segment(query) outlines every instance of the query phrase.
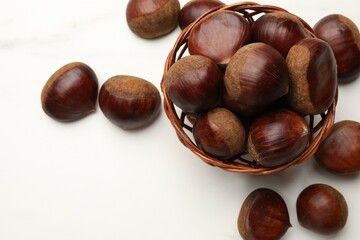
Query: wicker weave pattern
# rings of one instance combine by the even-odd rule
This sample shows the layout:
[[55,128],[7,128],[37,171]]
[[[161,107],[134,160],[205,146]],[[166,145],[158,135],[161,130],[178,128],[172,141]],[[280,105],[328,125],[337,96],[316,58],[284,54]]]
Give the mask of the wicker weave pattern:
[[[293,165],[301,163],[311,158],[316,151],[320,143],[329,133],[334,124],[337,98],[337,93],[332,105],[325,113],[315,116],[305,116],[308,120],[310,128],[310,142],[305,152],[289,163],[280,166],[268,168],[257,165],[245,152],[230,161],[221,161],[206,154],[197,147],[191,137],[192,125],[188,123],[186,114],[181,112],[171,101],[165,89],[165,81],[167,72],[174,63],[184,55],[187,49],[187,40],[191,30],[204,17],[215,12],[227,10],[238,12],[250,22],[250,24],[254,22],[254,17],[265,13],[281,11],[286,12],[286,10],[279,7],[267,5],[262,5],[252,2],[243,2],[224,6],[220,6],[213,9],[203,15],[193,23],[184,29],[178,37],[166,60],[165,64],[163,77],[161,83],[161,88],[164,98],[164,109],[167,116],[175,130],[180,142],[206,163],[223,169],[228,171],[245,173],[260,174],[269,174],[279,172]],[[312,28],[302,19],[298,17],[308,31],[314,35]]]

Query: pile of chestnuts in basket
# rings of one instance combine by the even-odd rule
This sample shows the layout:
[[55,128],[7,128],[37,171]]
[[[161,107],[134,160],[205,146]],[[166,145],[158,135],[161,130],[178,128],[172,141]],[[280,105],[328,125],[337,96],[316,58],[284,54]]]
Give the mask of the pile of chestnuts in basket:
[[251,23],[236,11],[222,10],[213,12],[202,18],[193,25],[187,38],[188,54],[174,62],[166,74],[165,83],[166,92],[174,105],[194,120],[192,132],[195,143],[204,153],[221,161],[230,161],[246,151],[259,167],[274,167],[288,163],[303,153],[309,144],[310,131],[306,116],[324,114],[330,107],[336,98],[338,83],[348,82],[356,79],[360,70],[360,43],[359,30],[351,20],[341,15],[332,15],[320,20],[315,26],[313,32],[297,17],[287,12],[277,11],[261,15]]

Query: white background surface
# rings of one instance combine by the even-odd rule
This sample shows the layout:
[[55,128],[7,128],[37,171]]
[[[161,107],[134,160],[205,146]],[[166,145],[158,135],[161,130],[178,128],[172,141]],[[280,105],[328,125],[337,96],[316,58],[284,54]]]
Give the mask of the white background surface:
[[[299,226],[296,217],[295,204],[298,194],[308,185],[319,182],[329,184],[338,189],[348,201],[349,217],[345,229],[331,239],[356,240],[360,235],[360,205],[359,176],[335,176],[322,170],[311,160],[299,166],[293,167],[277,175],[261,176],[231,173],[206,165],[178,142],[176,135],[164,113],[149,127],[140,131],[126,132],[111,124],[104,116],[100,110],[79,121],[67,124],[59,123],[47,117],[41,109],[40,96],[43,85],[53,72],[68,62],[81,61],[91,66],[97,74],[100,84],[113,75],[122,74],[133,75],[147,79],[159,87],[165,59],[179,33],[179,29],[160,39],[151,41],[141,39],[131,33],[126,24],[125,13],[127,1],[123,0],[64,0],[60,1],[26,0],[0,1],[0,110],[0,240],[105,240],[126,239],[221,240],[240,239],[236,224],[238,213],[244,199],[252,191],[259,187],[267,187],[275,190],[282,195],[288,206],[293,227],[289,229],[283,239],[322,239],[317,235],[313,234]],[[349,17],[360,27],[359,3],[353,0],[331,1],[296,1],[264,0],[260,2],[280,6],[300,16],[312,25],[320,18],[331,13],[341,13]],[[360,98],[360,79],[354,83],[340,87],[340,97],[337,110],[337,121],[344,119],[360,120],[359,104]],[[224,0],[225,4],[237,1]]]

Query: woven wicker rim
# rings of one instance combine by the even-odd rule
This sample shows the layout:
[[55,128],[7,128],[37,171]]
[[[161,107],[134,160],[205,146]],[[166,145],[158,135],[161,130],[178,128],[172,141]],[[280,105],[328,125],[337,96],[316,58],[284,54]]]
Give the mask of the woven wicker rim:
[[[228,161],[219,160],[206,154],[198,148],[189,135],[193,129],[189,124],[185,123],[186,118],[186,114],[182,112],[178,113],[166,91],[165,84],[166,74],[172,65],[183,56],[187,49],[187,40],[191,30],[202,19],[210,14],[220,11],[228,10],[237,12],[247,19],[250,23],[254,22],[254,16],[264,13],[277,12],[289,12],[279,7],[268,5],[263,5],[253,2],[241,2],[229,5],[216,7],[204,14],[194,22],[185,28],[178,37],[165,62],[164,72],[161,83],[161,88],[164,98],[164,110],[167,116],[175,130],[178,137],[181,143],[204,161],[209,164],[231,172],[236,172],[258,174],[269,174],[279,172],[289,167],[303,162],[309,159],[313,156],[321,142],[330,132],[334,124],[337,100],[337,92],[333,102],[327,111],[319,115],[319,120],[315,125],[315,118],[318,116],[308,115],[310,130],[310,142],[308,147],[302,154],[292,161],[286,164],[274,167],[265,167],[257,165],[254,161],[242,157],[247,153],[243,153],[236,157],[236,160]],[[310,33],[314,35],[313,29],[300,17],[296,16]]]

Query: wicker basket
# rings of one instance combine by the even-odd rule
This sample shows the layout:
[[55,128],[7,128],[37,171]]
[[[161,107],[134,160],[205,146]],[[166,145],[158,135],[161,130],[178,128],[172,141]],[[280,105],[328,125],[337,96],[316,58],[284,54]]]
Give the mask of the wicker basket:
[[[165,81],[167,72],[174,63],[176,61],[183,57],[187,50],[187,40],[190,32],[195,25],[204,17],[214,12],[228,10],[238,12],[250,22],[250,24],[254,22],[254,17],[259,16],[265,13],[281,11],[288,12],[284,9],[274,6],[266,5],[262,5],[252,2],[241,2],[225,6],[220,6],[213,9],[203,15],[193,23],[185,28],[178,37],[166,60],[163,77],[161,83],[161,88],[164,98],[164,109],[167,116],[175,130],[180,142],[206,163],[228,171],[235,172],[258,174],[267,174],[279,172],[293,165],[301,163],[311,158],[316,151],[321,142],[329,133],[334,124],[337,99],[337,93],[333,103],[327,111],[322,114],[314,116],[306,116],[310,127],[310,143],[306,150],[298,157],[289,163],[274,167],[264,167],[260,166],[247,155],[246,151],[230,161],[219,160],[206,154],[197,147],[192,137],[192,125],[191,116],[188,116],[173,104],[165,89]],[[310,33],[314,35],[313,30],[304,20],[298,17]]]

